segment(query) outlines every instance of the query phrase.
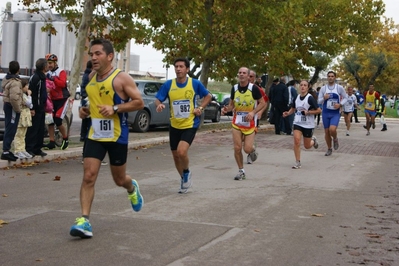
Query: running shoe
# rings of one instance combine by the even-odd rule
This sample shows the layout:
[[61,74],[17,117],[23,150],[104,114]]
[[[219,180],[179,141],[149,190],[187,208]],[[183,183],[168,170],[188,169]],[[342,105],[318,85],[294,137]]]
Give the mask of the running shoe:
[[254,148],[254,149],[249,155],[253,163],[254,162],[257,160],[258,156],[258,154],[255,147]]
[[339,146],[338,138],[337,138],[333,140],[333,144],[334,150],[336,150],[340,147]]
[[318,145],[317,138],[314,136],[312,136],[312,140],[314,141],[313,147],[316,149],[318,149],[319,143]]
[[25,157],[29,159],[34,157],[29,153],[25,151],[22,151],[22,152],[25,156]]
[[375,129],[375,123],[376,122],[372,123],[372,129]]
[[346,134],[346,136],[350,136],[349,131],[347,131]]
[[128,194],[128,198],[130,199],[132,207],[134,211],[139,212],[141,209],[144,203],[144,200],[141,194],[140,193],[139,186],[136,180],[134,179],[132,179],[132,183],[135,189],[133,193],[132,194]]
[[300,169],[301,168],[301,164],[300,161],[296,161],[295,165],[291,167],[293,168],[291,169]]
[[238,174],[235,176],[234,180],[241,180],[246,179],[245,172],[243,170],[239,170]]
[[69,140],[67,139],[63,139],[61,146],[61,150],[66,150],[67,149],[69,144]]
[[101,166],[105,166],[109,164],[107,163],[109,162],[103,161],[101,162]]
[[26,159],[27,158],[23,152],[19,151],[15,153],[15,156],[19,159]]
[[366,136],[370,135],[370,131],[367,131]]
[[50,150],[55,148],[56,146],[55,147],[55,142],[54,141],[50,141],[49,143],[43,145],[43,148]]
[[326,153],[325,152],[325,156],[330,156],[332,153],[332,149],[328,149]]
[[253,162],[249,153],[247,156],[247,164],[252,164]]
[[184,194],[188,192],[188,189],[183,188],[183,178],[181,178],[180,183],[180,187],[178,193],[180,194]]
[[187,172],[189,173],[183,173],[183,181],[182,188],[185,189],[189,189],[192,185],[191,171]]
[[70,229],[70,235],[72,236],[84,238],[90,238],[93,236],[91,224],[90,224],[89,220],[83,217],[78,217],[80,218],[76,218],[75,223]]
[[366,129],[367,129],[366,125],[363,125],[363,128]]

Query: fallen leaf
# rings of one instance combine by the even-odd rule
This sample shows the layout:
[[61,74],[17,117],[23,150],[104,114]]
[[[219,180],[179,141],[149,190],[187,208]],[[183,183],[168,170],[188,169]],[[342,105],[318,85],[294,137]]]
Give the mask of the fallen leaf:
[[35,260],[39,262],[43,261],[44,260],[40,258],[38,259]]
[[262,230],[258,229],[254,229],[255,232],[260,232]]
[[9,223],[3,220],[0,220],[0,225],[8,224]]
[[322,214],[315,214],[317,213],[313,214],[310,216],[320,217],[324,217],[324,215]]
[[381,236],[377,234],[366,234],[367,237],[374,238],[380,238]]
[[28,172],[28,173],[25,175],[30,176],[33,174]]
[[59,176],[55,176],[53,180],[56,181],[60,181],[61,177]]
[[49,174],[49,172],[47,171],[43,171],[45,172],[41,172],[38,174]]
[[350,251],[349,250],[349,254],[353,256],[360,256],[361,255],[360,252],[356,251],[352,251],[354,250]]
[[8,197],[8,195],[6,194],[2,194],[2,197]]

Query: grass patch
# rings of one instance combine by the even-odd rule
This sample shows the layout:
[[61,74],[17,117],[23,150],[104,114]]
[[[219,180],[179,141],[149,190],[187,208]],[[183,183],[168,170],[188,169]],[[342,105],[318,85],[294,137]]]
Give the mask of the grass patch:
[[[386,111],[385,117],[388,118],[398,118],[398,115],[396,109],[394,109],[387,107],[389,108],[385,108],[385,113]],[[357,111],[358,115],[358,117],[365,117],[364,108],[361,109]]]

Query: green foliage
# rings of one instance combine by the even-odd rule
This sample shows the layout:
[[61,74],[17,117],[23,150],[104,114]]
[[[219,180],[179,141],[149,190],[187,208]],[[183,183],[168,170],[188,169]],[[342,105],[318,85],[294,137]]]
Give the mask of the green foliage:
[[382,28],[372,33],[372,38],[370,42],[364,44],[356,43],[344,53],[342,60],[338,63],[336,67],[340,73],[340,77],[359,88],[361,91],[367,88],[369,83],[375,83],[377,90],[389,95],[395,95],[399,94],[399,78],[397,74],[399,71],[399,31],[390,20],[384,23]]
[[[153,43],[153,47],[165,54],[164,62],[167,67],[177,57],[189,57],[192,62],[191,76],[200,78],[205,85],[209,78],[216,80],[226,80],[230,83],[235,83],[237,69],[242,66],[247,66],[259,73],[268,73],[270,76],[288,74],[298,78],[309,75],[309,66],[318,69],[324,68],[326,63],[320,61],[317,54],[323,54],[323,61],[329,61],[355,42],[366,43],[370,38],[370,32],[379,25],[379,18],[385,9],[381,0],[337,0],[333,1],[315,0],[292,0],[288,1],[274,0],[244,0],[193,0],[189,1],[169,0],[136,0],[132,1],[118,0],[111,1],[97,0],[75,1],[43,0],[69,21],[70,27],[77,31],[83,6],[86,1],[93,1],[95,8],[90,26],[90,34],[87,38],[105,37],[112,40],[117,50],[123,49],[129,39],[135,39],[136,43],[145,44]],[[39,4],[41,0],[21,0],[24,5]]]

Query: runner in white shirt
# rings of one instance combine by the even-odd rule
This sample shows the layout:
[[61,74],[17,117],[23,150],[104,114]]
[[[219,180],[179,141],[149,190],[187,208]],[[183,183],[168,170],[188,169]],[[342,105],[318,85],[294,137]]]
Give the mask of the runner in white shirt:
[[350,122],[354,111],[354,108],[359,108],[358,105],[356,96],[353,93],[353,87],[351,86],[350,85],[347,89],[348,98],[347,102],[343,105],[344,118],[347,130],[346,132],[346,136],[350,136],[349,132],[351,124]]
[[296,98],[292,104],[290,110],[283,112],[283,118],[295,113],[293,125],[294,131],[294,152],[296,160],[295,165],[291,168],[296,169],[301,168],[300,155],[300,144],[301,138],[303,135],[303,142],[305,149],[310,149],[311,147],[318,148],[318,143],[315,136],[313,136],[315,125],[315,115],[316,115],[322,112],[317,103],[317,102],[310,93],[308,93],[310,85],[308,81],[302,80],[300,84],[300,94]]

